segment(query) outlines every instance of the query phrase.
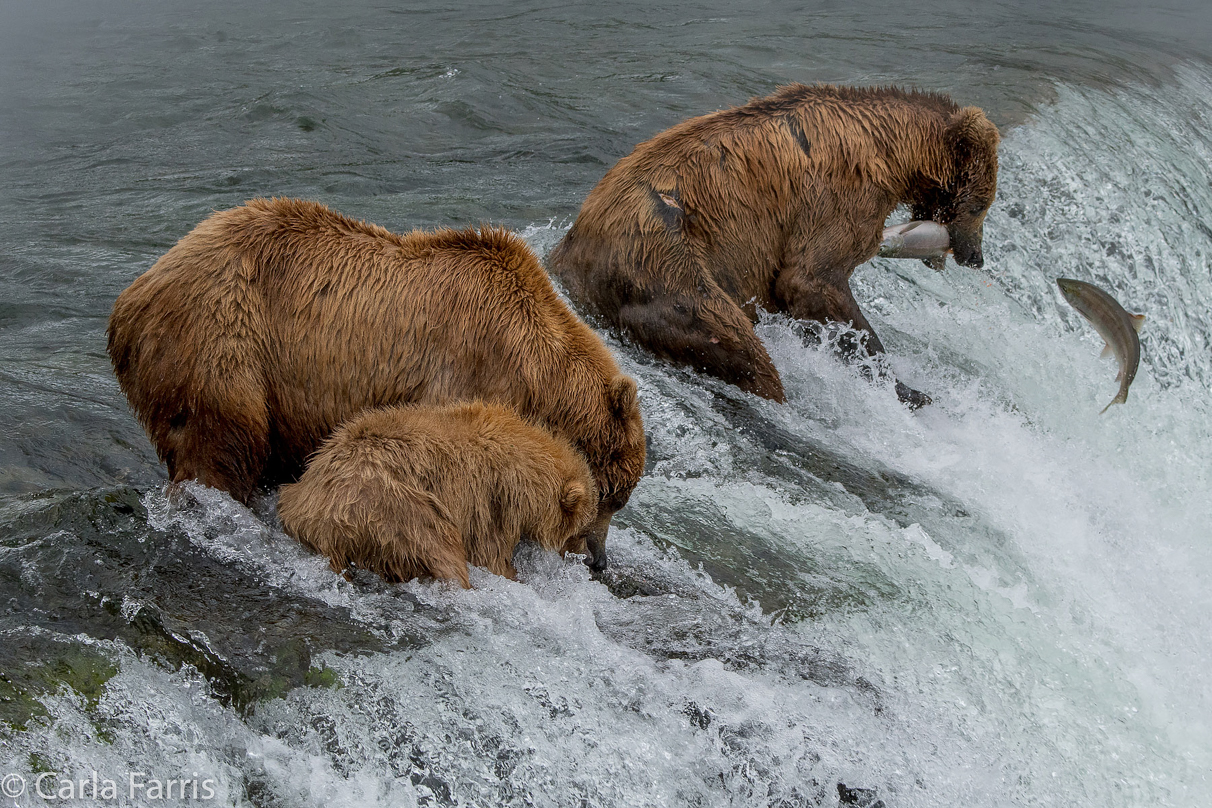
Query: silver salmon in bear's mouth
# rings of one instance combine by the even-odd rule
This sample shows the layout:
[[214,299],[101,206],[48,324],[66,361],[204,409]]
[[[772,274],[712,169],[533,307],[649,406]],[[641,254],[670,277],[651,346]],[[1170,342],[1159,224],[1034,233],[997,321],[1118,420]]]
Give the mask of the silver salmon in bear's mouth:
[[949,235],[945,226],[929,220],[915,220],[884,228],[878,256],[889,258],[916,258],[924,260],[931,268],[941,271],[945,264],[945,258],[951,248]]
[[1120,365],[1117,380],[1121,382],[1118,394],[1100,413],[1105,411],[1113,404],[1126,402],[1129,388],[1136,374],[1140,357],[1140,345],[1137,333],[1145,320],[1144,315],[1129,314],[1110,294],[1093,284],[1073,279],[1059,278],[1057,283],[1065,299],[1092,324],[1107,343],[1102,355],[1113,353]]

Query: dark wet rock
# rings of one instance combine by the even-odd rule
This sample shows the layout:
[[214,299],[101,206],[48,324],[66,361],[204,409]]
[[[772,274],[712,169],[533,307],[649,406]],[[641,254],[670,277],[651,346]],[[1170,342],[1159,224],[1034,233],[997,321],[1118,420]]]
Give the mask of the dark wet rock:
[[837,785],[839,806],[856,806],[856,808],[886,808],[884,801],[878,798],[875,789],[851,788],[840,782]]
[[113,660],[102,651],[47,637],[8,635],[0,646],[0,723],[17,730],[25,730],[31,720],[46,716],[47,712],[40,700],[44,696],[69,691],[81,696],[86,710],[94,710],[106,683],[118,670]]
[[681,712],[688,717],[691,724],[701,730],[707,730],[711,725],[715,713],[709,708],[701,706],[693,701],[688,701]]
[[[73,637],[116,641],[170,669],[191,665],[205,676],[218,700],[245,712],[262,699],[281,696],[297,687],[308,685],[331,687],[339,684],[332,671],[311,665],[316,652],[371,653],[409,644],[412,638],[387,640],[352,618],[347,610],[276,589],[235,564],[216,559],[193,544],[181,530],[152,528],[138,490],[122,488],[84,492],[52,492],[9,501],[0,512],[0,532],[6,552],[0,553],[0,587],[8,596],[7,608],[0,611],[0,629],[7,636],[0,655],[0,697],[0,718],[21,724],[40,709],[29,702],[54,689],[55,679],[47,670],[62,670],[62,680],[71,688],[87,695],[106,668]],[[41,668],[31,666],[20,650],[46,641],[50,636],[58,649]]]

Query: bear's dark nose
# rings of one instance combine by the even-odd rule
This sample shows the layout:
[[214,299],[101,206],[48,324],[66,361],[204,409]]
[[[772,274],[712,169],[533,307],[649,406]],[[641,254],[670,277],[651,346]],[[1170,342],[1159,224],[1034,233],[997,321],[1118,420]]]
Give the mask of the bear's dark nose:
[[979,248],[969,253],[963,253],[958,249],[953,252],[956,262],[963,266],[978,269],[982,268],[984,263],[983,258],[983,253]]

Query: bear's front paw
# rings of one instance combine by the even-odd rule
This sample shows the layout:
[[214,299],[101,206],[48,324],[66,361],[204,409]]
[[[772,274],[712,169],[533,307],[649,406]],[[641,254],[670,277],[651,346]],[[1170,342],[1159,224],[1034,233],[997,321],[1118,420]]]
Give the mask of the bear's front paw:
[[926,394],[909,387],[898,380],[895,387],[899,400],[912,410],[916,410],[924,406],[932,403],[932,399]]

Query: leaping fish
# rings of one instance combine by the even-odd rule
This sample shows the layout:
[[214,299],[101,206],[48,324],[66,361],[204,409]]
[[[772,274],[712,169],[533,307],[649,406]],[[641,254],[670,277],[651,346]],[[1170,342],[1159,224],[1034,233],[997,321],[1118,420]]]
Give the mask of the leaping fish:
[[929,220],[915,220],[884,228],[878,256],[890,258],[920,258],[935,270],[941,271],[945,265],[945,257],[950,251],[949,235],[945,226]]
[[1128,390],[1136,374],[1140,357],[1140,346],[1138,333],[1146,317],[1141,314],[1130,314],[1107,292],[1096,286],[1079,280],[1060,278],[1057,283],[1065,299],[1084,317],[1091,323],[1107,343],[1102,355],[1114,354],[1119,364],[1119,372],[1116,378],[1120,383],[1118,394],[1100,413],[1104,413],[1113,404],[1126,402]]

